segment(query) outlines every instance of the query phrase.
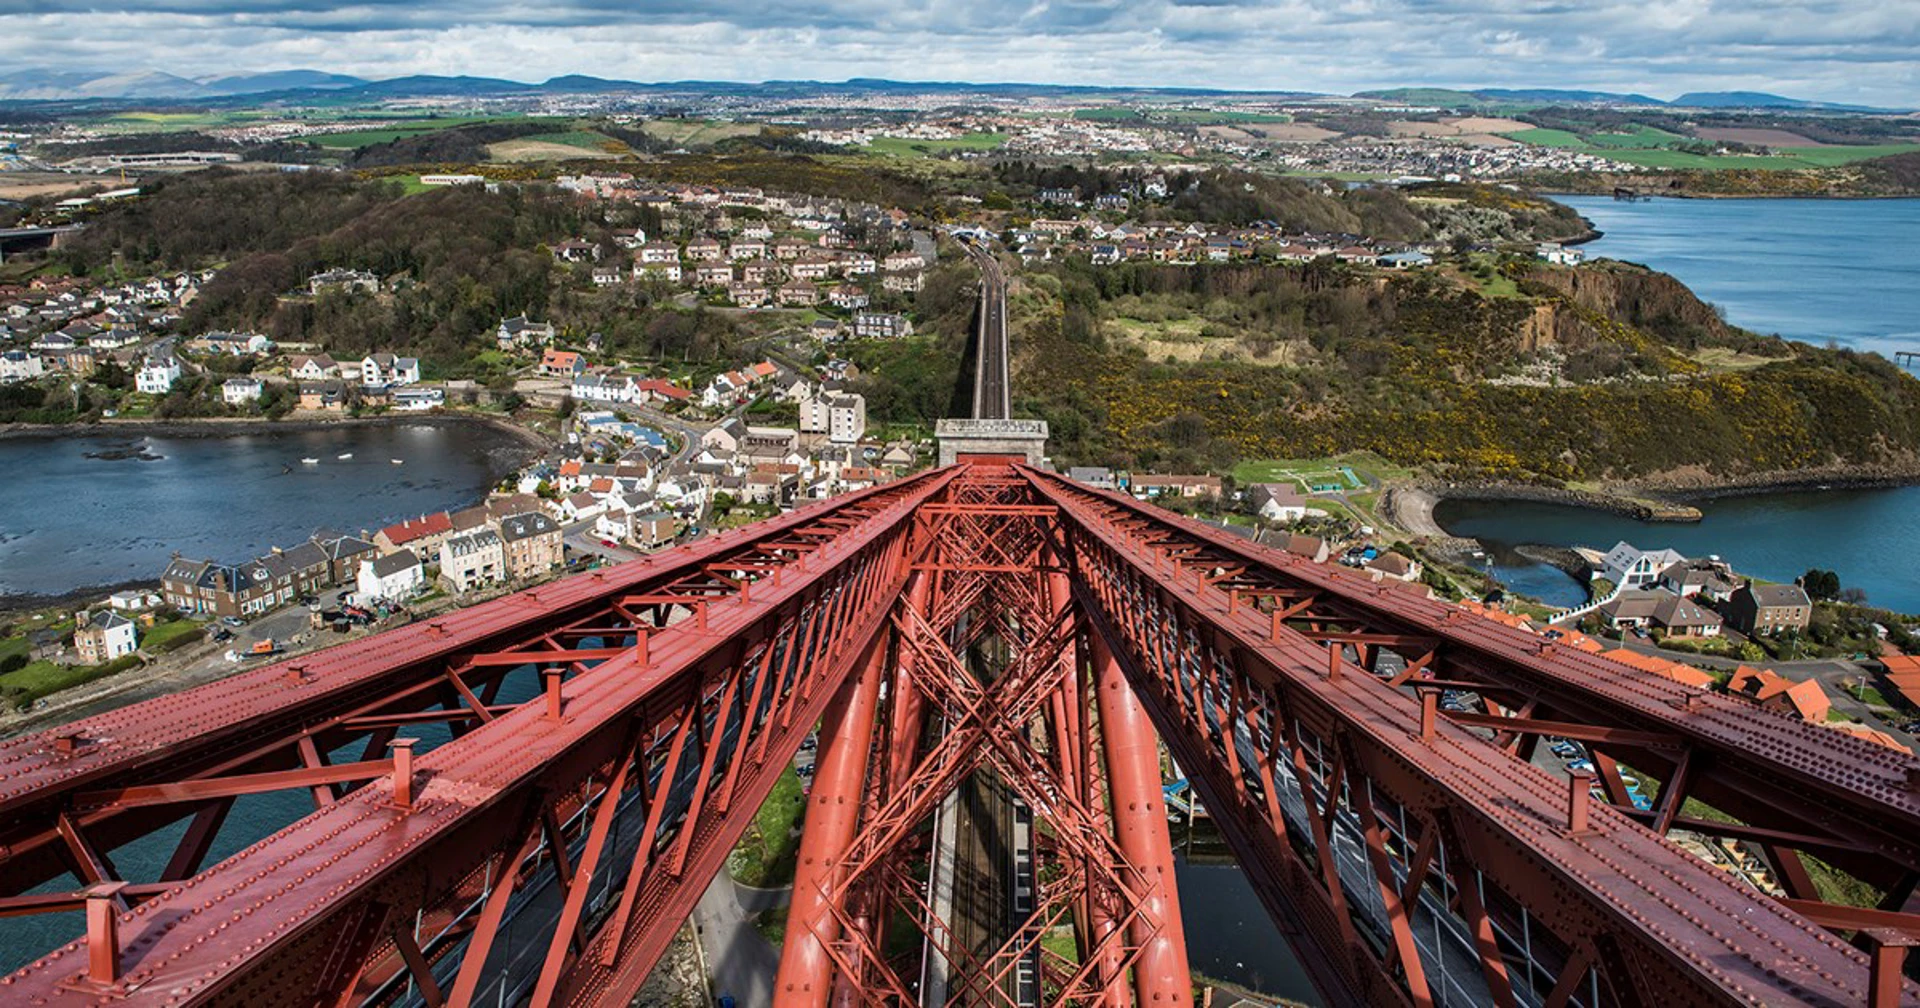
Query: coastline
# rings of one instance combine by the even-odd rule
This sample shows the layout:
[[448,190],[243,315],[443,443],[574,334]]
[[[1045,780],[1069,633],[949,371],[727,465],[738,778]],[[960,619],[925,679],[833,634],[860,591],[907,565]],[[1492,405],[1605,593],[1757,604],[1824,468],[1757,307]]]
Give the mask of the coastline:
[[[352,418],[300,418],[276,421],[251,418],[203,418],[168,420],[114,420],[58,425],[8,425],[0,428],[0,441],[45,438],[144,435],[184,438],[232,437],[263,433],[293,433],[345,426],[354,427],[392,426],[411,423],[451,424],[483,427],[512,440],[509,472],[520,469],[556,448],[555,442],[533,430],[501,418],[461,413],[421,413]],[[99,599],[118,591],[157,586],[157,576],[101,585],[84,585],[62,593],[0,593],[0,613],[73,606]]]
[[1609,513],[1649,523],[1699,521],[1702,513],[1692,502],[1765,494],[1863,489],[1887,489],[1920,484],[1919,461],[1905,465],[1839,466],[1758,473],[1732,478],[1657,478],[1619,485],[1617,489],[1586,491],[1522,484],[1459,484],[1423,482],[1387,487],[1378,503],[1386,519],[1416,535],[1437,538],[1453,538],[1435,519],[1434,510],[1442,500],[1523,501],[1548,503]]

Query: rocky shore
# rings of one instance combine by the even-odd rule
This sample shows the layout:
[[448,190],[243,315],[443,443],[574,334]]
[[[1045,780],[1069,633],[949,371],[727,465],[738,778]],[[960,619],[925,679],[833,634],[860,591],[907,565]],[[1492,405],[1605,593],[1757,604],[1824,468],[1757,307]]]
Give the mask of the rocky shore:
[[1418,536],[1443,537],[1448,535],[1433,517],[1434,509],[1442,499],[1533,501],[1599,510],[1643,521],[1662,522],[1692,522],[1700,520],[1701,514],[1697,508],[1685,504],[1636,498],[1619,494],[1517,484],[1464,484],[1446,483],[1389,487],[1380,497],[1379,506],[1386,519]]

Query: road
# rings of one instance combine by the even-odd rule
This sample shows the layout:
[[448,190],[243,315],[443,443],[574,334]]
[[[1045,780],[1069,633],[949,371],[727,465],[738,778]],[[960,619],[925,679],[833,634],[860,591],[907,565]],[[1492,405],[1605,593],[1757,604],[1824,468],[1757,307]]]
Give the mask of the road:
[[973,413],[974,419],[1006,419],[1011,417],[1009,361],[1006,310],[1006,281],[997,258],[990,249],[981,244],[968,242],[967,253],[981,271],[981,298],[977,331]]
[[778,970],[779,953],[750,921],[750,915],[779,905],[768,897],[786,895],[741,889],[722,867],[695,908],[693,916],[715,996],[731,995],[739,1008],[768,1008],[771,1004],[774,985]]

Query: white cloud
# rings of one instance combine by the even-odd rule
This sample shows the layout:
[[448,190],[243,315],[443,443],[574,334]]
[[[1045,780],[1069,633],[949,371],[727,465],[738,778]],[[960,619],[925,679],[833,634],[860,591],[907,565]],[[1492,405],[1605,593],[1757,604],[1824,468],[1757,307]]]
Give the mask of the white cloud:
[[159,0],[114,8],[109,0],[0,0],[0,65],[160,70],[181,74],[302,67],[380,77],[414,73],[469,74],[534,80],[572,72],[636,80],[874,77],[1335,91],[1411,85],[1597,88],[1671,96],[1687,90],[1766,90],[1825,100],[1907,105],[1920,101],[1920,8],[1916,0],[1742,0],[1590,0],[979,0],[973,3],[773,0],[720,7],[649,0],[562,0],[537,6],[510,0],[367,0],[317,10],[302,0]]

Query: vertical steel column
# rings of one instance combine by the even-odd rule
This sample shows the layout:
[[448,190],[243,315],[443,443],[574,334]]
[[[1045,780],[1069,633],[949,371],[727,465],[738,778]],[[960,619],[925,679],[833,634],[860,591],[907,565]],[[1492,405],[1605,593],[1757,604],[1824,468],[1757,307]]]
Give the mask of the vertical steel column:
[[1131,927],[1134,943],[1142,948],[1133,970],[1138,1005],[1188,1005],[1191,999],[1191,980],[1177,895],[1171,838],[1167,827],[1155,731],[1118,664],[1098,634],[1089,635],[1113,815],[1119,844],[1129,861],[1143,873],[1148,890]]
[[825,1004],[833,985],[834,966],[825,946],[839,937],[839,923],[828,902],[828,893],[838,885],[844,866],[840,860],[849,848],[858,825],[886,651],[887,635],[876,635],[857,678],[849,679],[824,713],[820,753],[804,823],[791,905],[773,998],[776,1008],[817,1008]]

